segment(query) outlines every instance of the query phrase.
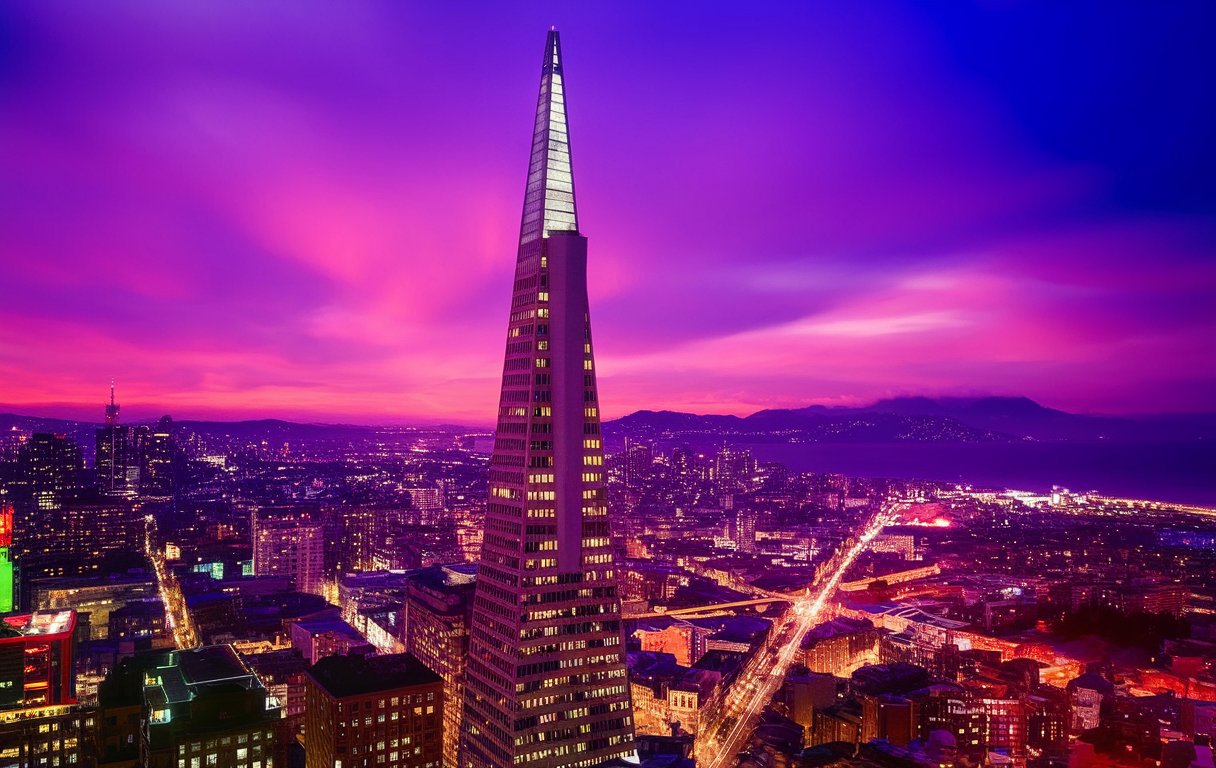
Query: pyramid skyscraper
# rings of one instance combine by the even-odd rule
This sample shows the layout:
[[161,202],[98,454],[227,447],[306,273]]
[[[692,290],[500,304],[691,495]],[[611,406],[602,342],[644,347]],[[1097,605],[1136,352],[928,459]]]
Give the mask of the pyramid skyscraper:
[[559,34],[550,30],[546,41],[513,288],[480,568],[476,584],[465,689],[461,763],[472,768],[520,766],[589,766],[634,754],[632,713],[623,644],[618,585],[604,485],[603,450],[586,283],[587,239],[579,232],[566,113],[566,102]]

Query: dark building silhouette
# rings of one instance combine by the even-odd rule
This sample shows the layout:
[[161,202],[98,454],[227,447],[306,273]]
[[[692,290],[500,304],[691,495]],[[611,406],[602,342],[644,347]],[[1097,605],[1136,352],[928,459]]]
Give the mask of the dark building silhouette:
[[147,670],[142,692],[144,713],[141,731],[141,762],[148,768],[178,768],[180,759],[187,766],[227,766],[231,768],[251,768],[268,765],[267,759],[274,756],[276,727],[281,717],[281,703],[269,698],[268,692],[260,680],[242,661],[229,645],[216,645],[165,654]]
[[144,496],[171,496],[175,489],[179,463],[177,446],[172,434],[172,419],[167,415],[158,420],[157,426],[146,435],[143,441],[141,457],[139,493]]
[[37,526],[30,526],[33,510],[55,508],[67,499],[73,497],[79,491],[83,461],[79,447],[64,434],[34,433],[31,438],[18,452],[17,465],[16,491],[23,507],[32,513],[25,519],[18,519],[17,526],[21,532],[28,534],[37,530]]
[[138,492],[143,450],[151,431],[146,427],[132,427],[119,423],[120,406],[115,402],[115,390],[112,382],[110,392],[110,400],[105,409],[105,425],[96,431],[95,455],[96,483],[98,490],[107,495],[118,496],[134,495]]

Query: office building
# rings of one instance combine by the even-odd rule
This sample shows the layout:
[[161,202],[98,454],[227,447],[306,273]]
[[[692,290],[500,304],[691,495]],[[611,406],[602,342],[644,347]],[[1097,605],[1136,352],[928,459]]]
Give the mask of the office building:
[[340,516],[341,538],[336,543],[336,570],[340,573],[358,572],[372,570],[374,561],[373,553],[377,531],[386,528],[380,522],[382,515],[381,510],[375,506],[363,504],[343,505],[336,514]]
[[54,508],[37,510],[38,521],[33,530],[28,532],[18,524],[18,540],[22,543],[19,561],[23,582],[44,578],[85,576],[99,573],[108,554],[137,552],[143,549],[144,517],[129,498],[107,497],[93,490],[58,503]]
[[254,511],[252,526],[253,550],[253,571],[256,576],[285,576],[291,579],[296,590],[319,595],[323,594],[324,568],[324,525],[304,510],[279,510]]
[[633,724],[623,648],[618,585],[604,488],[602,439],[586,284],[587,240],[579,231],[567,127],[562,59],[558,33],[550,30],[546,42],[519,241],[497,426],[490,468],[490,491],[474,604],[464,700],[464,764],[476,768],[516,766],[588,766],[633,755]]
[[405,649],[443,678],[445,695],[443,749],[443,768],[456,768],[461,730],[465,667],[468,650],[476,566],[432,566],[412,576],[407,587],[405,607]]
[[8,616],[0,620],[0,768],[36,768],[81,764],[90,744],[87,735],[93,728],[93,715],[77,706],[74,668],[76,615],[71,611],[41,612]]
[[218,645],[164,654],[146,673],[143,689],[144,719],[141,735],[141,761],[148,768],[202,768],[220,766],[231,768],[274,768],[275,730],[281,715],[281,702],[272,698],[257,676],[248,668],[229,645]]
[[168,416],[163,416],[159,421],[156,427],[148,433],[144,441],[141,457],[140,480],[139,493],[144,496],[163,497],[172,495],[175,487],[178,449],[171,433],[172,419]]
[[151,431],[146,427],[132,427],[119,423],[120,406],[115,402],[115,390],[112,382],[110,390],[110,401],[105,410],[105,425],[96,431],[95,454],[96,486],[104,494],[114,496],[132,496],[138,493],[143,447]]
[[332,656],[321,660],[306,671],[305,712],[305,747],[307,768],[376,768],[438,768],[442,765],[444,686],[441,677],[409,653],[380,656]]
[[83,463],[79,447],[64,434],[36,433],[18,450],[17,467],[17,491],[20,499],[28,503],[18,505],[18,513],[23,506],[30,510],[31,520],[17,520],[18,529],[25,537],[39,529],[29,526],[26,522],[39,522],[33,510],[53,509],[67,499],[75,495],[80,488],[80,479]]

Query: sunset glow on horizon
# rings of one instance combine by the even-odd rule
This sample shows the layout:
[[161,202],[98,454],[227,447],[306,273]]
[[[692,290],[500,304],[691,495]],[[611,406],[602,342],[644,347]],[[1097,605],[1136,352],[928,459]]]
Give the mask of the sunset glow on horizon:
[[631,6],[428,9],[385,3],[335,9],[264,2],[255,5],[29,4],[0,9],[0,266],[0,410],[98,421],[113,378],[125,419],[277,417],[311,421],[491,423],[495,413],[543,31],[556,24],[563,37],[580,225],[589,239],[590,298],[603,414],[610,419],[642,408],[744,414],[765,408],[862,404],[893,395],[1025,395],[1051,407],[1086,413],[1216,412],[1216,172],[1215,54],[1195,13],[1216,16],[1213,7],[1064,9],[898,5],[712,10]]

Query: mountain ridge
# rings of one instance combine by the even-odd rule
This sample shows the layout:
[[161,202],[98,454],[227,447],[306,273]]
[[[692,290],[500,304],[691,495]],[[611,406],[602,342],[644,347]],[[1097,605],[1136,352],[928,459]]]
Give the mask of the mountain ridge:
[[[783,442],[1013,442],[1027,440],[1056,441],[1165,441],[1216,440],[1216,413],[1115,416],[1076,414],[1044,406],[1025,396],[934,397],[906,396],[881,399],[864,406],[809,405],[798,408],[762,409],[745,416],[643,409],[603,423],[609,439],[625,437],[737,437]],[[174,419],[173,427],[209,433],[270,434],[293,433],[298,439],[391,429],[436,432],[485,432],[488,428],[455,424],[405,426],[293,421],[277,418],[229,420]],[[1,413],[0,428],[80,434],[101,426],[99,422]],[[131,424],[156,424],[153,420]]]
[[[834,406],[812,405],[799,408],[759,410],[747,416],[703,415],[674,411],[638,411],[604,424],[606,430],[619,436],[655,436],[660,433],[690,437],[723,432],[772,439],[784,434],[790,442],[926,442],[1060,441],[1091,441],[1110,440],[1134,442],[1216,440],[1216,414],[1185,414],[1118,416],[1075,414],[1044,406],[1025,396],[942,397],[910,396],[881,399],[866,406]],[[840,431],[851,423],[855,429]]]

